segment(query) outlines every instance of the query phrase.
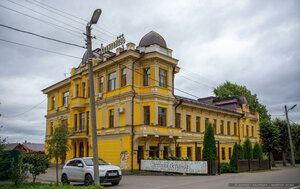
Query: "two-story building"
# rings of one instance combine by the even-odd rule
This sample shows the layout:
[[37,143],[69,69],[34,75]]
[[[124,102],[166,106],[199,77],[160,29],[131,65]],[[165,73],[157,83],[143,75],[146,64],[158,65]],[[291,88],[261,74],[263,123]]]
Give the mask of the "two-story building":
[[[152,30],[142,38],[137,47],[132,43],[127,43],[125,49],[117,48],[115,53],[109,52],[101,56],[100,49],[93,50],[93,69],[95,84],[95,94],[91,95],[95,98],[96,104],[97,136],[99,155],[110,162],[119,165],[124,169],[137,169],[139,165],[139,160],[153,157],[166,158],[170,156],[187,157],[193,160],[201,160],[205,127],[210,121],[214,126],[216,140],[220,141],[220,156],[222,161],[228,161],[232,153],[234,143],[243,142],[247,136],[253,142],[258,142],[258,125],[259,117],[257,113],[250,112],[247,101],[245,97],[220,100],[214,97],[198,99],[192,99],[174,95],[174,76],[181,70],[178,66],[178,60],[172,57],[172,50],[168,48],[164,38]],[[79,66],[71,70],[71,76],[43,90],[48,98],[48,108],[46,118],[46,140],[52,135],[56,127],[64,125],[68,127],[70,151],[66,155],[67,160],[73,157],[92,156],[92,132],[90,120],[89,89],[88,73],[85,54]]]

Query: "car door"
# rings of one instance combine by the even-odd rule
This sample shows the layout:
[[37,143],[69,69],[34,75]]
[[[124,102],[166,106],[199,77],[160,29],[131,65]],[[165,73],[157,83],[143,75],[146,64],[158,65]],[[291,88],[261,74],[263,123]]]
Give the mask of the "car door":
[[[76,177],[76,180],[79,181],[84,181],[85,167],[83,162],[81,161],[83,160],[77,160],[76,163],[76,175],[75,173]],[[83,167],[79,167],[78,165],[80,164],[84,166]]]
[[75,171],[76,173],[75,169],[77,165],[76,164],[76,160],[72,160],[66,165],[66,169],[65,169],[69,180],[72,181],[74,181],[76,179],[75,176]]

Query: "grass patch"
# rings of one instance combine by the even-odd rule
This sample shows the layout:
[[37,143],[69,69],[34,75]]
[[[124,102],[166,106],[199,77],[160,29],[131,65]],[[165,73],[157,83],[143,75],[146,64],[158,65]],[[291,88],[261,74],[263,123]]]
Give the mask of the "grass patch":
[[0,184],[0,189],[104,189],[104,187],[102,186],[98,186],[94,185],[90,186],[82,186],[64,185],[58,185],[58,186],[55,184],[50,184],[32,183],[25,183],[27,184],[23,184],[16,186],[12,184]]

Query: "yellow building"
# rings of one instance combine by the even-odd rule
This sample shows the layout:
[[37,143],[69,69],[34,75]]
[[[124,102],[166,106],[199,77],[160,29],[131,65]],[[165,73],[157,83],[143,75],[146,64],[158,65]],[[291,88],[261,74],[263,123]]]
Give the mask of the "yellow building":
[[[253,143],[258,141],[258,125],[259,117],[257,113],[250,112],[247,101],[244,97],[221,100],[214,97],[199,99],[191,99],[174,95],[174,75],[179,72],[178,60],[172,57],[172,50],[168,48],[165,41],[158,33],[151,31],[143,37],[137,47],[132,43],[126,44],[126,49],[118,48],[114,54],[110,52],[100,56],[100,49],[93,50],[93,70],[95,82],[96,118],[97,122],[97,136],[99,156],[114,164],[120,165],[124,169],[137,169],[139,165],[139,160],[153,157],[166,158],[170,156],[187,157],[193,160],[201,160],[205,127],[210,121],[215,129],[215,139],[220,142],[220,157],[222,161],[228,161],[232,152],[234,143],[243,142],[247,136]],[[52,136],[55,127],[62,125],[67,125],[69,132],[69,142],[71,149],[66,155],[67,159],[83,156],[92,156],[91,127],[89,116],[89,99],[88,74],[85,54],[82,61],[78,67],[72,69],[70,77],[43,90],[48,98],[48,106],[46,118],[46,139]]]

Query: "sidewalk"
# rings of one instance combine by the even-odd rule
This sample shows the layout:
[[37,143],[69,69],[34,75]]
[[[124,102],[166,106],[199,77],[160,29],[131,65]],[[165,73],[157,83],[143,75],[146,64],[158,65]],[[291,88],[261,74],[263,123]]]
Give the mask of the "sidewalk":
[[[48,168],[46,173],[44,174],[38,175],[36,179],[36,182],[48,183],[51,182],[56,182],[56,171],[55,167],[52,167]],[[62,173],[62,168],[59,167],[58,172],[58,179],[60,183],[61,171]]]

